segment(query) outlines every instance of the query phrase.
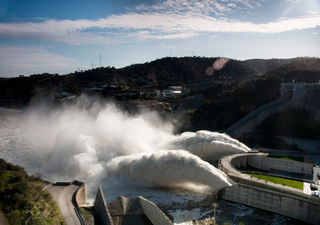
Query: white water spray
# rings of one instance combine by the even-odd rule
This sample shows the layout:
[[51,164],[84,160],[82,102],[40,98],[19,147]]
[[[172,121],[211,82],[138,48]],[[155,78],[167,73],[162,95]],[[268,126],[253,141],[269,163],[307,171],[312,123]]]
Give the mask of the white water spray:
[[152,153],[144,154],[129,155],[115,158],[106,166],[108,174],[112,176],[121,176],[128,177],[133,180],[142,182],[151,186],[160,187],[166,186],[173,188],[190,188],[200,190],[204,188],[210,189],[211,191],[220,189],[234,184],[234,182],[222,172],[210,164],[202,160],[198,157],[186,151],[178,150],[167,150],[165,151],[157,151]]
[[[76,103],[59,109],[47,108],[43,106],[31,108],[24,113],[15,112],[11,115],[6,110],[2,110],[2,117],[6,119],[6,123],[13,123],[18,127],[10,137],[6,136],[7,130],[3,130],[1,138],[1,148],[0,157],[10,162],[24,166],[30,175],[40,171],[44,178],[52,182],[78,179],[86,182],[88,196],[94,196],[98,185],[113,189],[110,185],[116,184],[121,186],[121,181],[127,184],[149,187],[163,187],[192,189],[198,191],[206,189],[216,190],[234,184],[225,174],[206,162],[218,160],[221,155],[236,152],[248,151],[247,147],[226,135],[207,131],[187,132],[176,136],[172,134],[173,127],[170,123],[166,123],[153,112],[144,113],[134,117],[128,115],[120,110],[113,103],[105,104],[90,101],[87,97],[81,97]],[[7,138],[13,142],[17,141],[16,145],[8,144]]]

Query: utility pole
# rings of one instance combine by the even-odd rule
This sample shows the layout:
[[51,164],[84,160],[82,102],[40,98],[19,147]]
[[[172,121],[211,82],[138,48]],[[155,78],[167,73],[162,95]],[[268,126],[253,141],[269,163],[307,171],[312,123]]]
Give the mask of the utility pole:
[[102,67],[102,63],[101,54],[100,57],[100,67]]
[[61,92],[59,93],[62,93],[62,89],[61,82],[59,82],[60,84],[60,88]]
[[218,206],[219,208],[218,203],[213,203],[214,211],[214,219],[216,222],[216,217],[215,219],[216,215],[216,209]]

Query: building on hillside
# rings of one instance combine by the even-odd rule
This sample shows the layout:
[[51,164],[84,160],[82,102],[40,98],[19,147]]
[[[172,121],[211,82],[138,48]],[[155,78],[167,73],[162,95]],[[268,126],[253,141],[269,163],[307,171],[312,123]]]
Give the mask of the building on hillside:
[[174,96],[174,91],[172,90],[163,90],[163,99],[173,99],[175,95]]
[[160,99],[161,95],[160,90],[156,90],[149,92],[152,93],[152,94],[155,98]]
[[178,91],[182,91],[183,90],[182,86],[169,86],[168,90],[169,88],[169,90]]
[[169,86],[169,90],[173,90],[174,96],[177,96],[181,94],[184,90],[182,87],[183,86]]

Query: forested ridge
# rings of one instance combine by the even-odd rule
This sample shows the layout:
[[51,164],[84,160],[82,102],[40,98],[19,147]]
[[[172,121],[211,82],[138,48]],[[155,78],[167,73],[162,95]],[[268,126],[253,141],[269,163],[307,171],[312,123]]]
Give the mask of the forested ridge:
[[183,85],[191,83],[197,83],[205,81],[211,81],[227,79],[244,79],[252,77],[259,72],[239,61],[233,60],[229,60],[223,68],[219,70],[215,70],[211,76],[206,73],[207,68],[211,67],[218,58],[194,57],[184,57],[182,58],[168,57],[142,64],[137,64],[118,69],[111,67],[102,67],[85,71],[76,72],[65,75],[50,74],[46,73],[40,74],[34,74],[25,77],[7,78],[0,79],[0,99],[28,99],[35,95],[40,93],[43,95],[55,92],[61,92],[61,90],[71,93],[78,94],[85,88],[90,87],[98,87],[102,85],[113,83],[118,83],[134,87],[151,85],[155,86],[157,81],[157,88],[164,88],[173,85]]

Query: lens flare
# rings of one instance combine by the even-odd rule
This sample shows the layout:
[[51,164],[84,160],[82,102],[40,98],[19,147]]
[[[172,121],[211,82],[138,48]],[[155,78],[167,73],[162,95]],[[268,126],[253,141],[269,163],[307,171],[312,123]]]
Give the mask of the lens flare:
[[214,68],[212,67],[208,67],[206,70],[206,74],[209,75],[213,75],[214,71]]
[[213,63],[213,67],[215,70],[219,70],[222,69],[229,60],[228,58],[222,57],[218,59]]

